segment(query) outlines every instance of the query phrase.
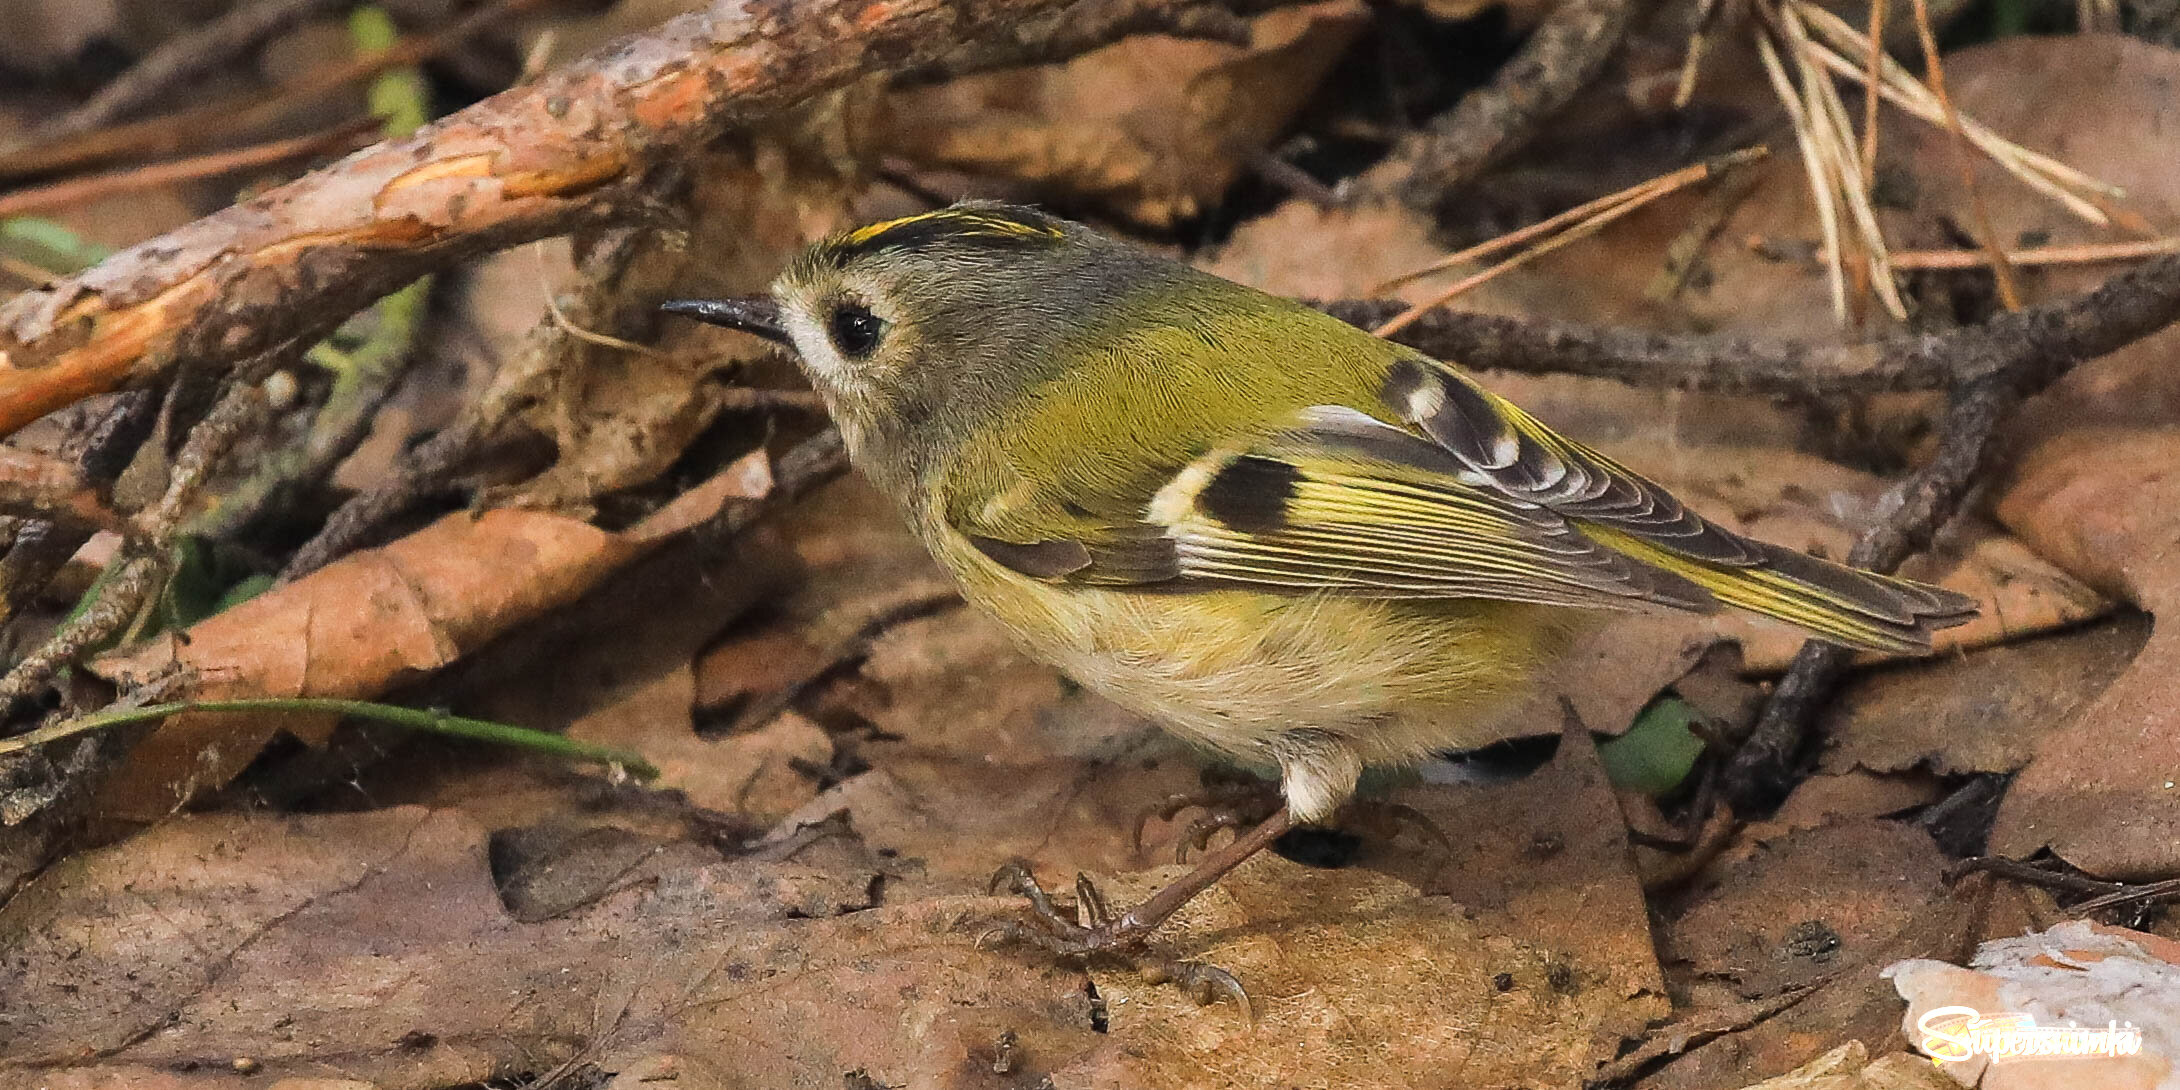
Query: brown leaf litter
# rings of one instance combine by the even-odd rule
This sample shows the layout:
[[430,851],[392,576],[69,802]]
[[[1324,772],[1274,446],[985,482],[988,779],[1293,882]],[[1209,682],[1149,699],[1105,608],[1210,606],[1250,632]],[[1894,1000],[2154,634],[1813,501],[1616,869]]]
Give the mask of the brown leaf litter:
[[[194,698],[297,696],[372,698],[397,684],[444,669],[516,625],[566,606],[618,569],[723,503],[758,498],[770,489],[769,471],[760,452],[621,534],[602,530],[576,519],[537,511],[509,510],[453,514],[385,546],[358,553],[171,636],[101,657],[92,668],[103,677],[144,680],[178,669],[192,672]],[[172,718],[134,749],[127,763],[102,790],[102,812],[121,819],[154,820],[199,791],[220,787],[251,762],[265,742],[282,730],[321,740],[329,724],[324,716],[193,713]]]
[[1275,11],[1253,20],[1249,46],[1151,36],[1129,39],[1060,65],[980,75],[894,96],[887,149],[919,165],[1019,180],[1043,192],[1094,201],[1135,222],[1162,228],[1200,215],[1277,138],[1365,23],[1362,7],[1349,0]]

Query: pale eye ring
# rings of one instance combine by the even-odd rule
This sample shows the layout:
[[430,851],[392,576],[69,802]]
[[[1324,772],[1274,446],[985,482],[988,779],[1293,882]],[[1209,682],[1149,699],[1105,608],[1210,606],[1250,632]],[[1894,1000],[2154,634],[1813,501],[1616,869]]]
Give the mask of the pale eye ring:
[[874,351],[883,335],[886,323],[862,304],[850,301],[837,304],[828,318],[828,334],[835,348],[845,357],[862,359]]

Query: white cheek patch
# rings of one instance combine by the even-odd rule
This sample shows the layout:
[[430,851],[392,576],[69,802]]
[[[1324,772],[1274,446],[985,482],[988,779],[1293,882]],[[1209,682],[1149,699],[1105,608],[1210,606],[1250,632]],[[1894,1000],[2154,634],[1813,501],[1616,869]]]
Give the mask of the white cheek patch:
[[858,385],[855,371],[838,353],[822,326],[800,308],[788,308],[783,315],[785,328],[804,366],[822,383],[838,388]]

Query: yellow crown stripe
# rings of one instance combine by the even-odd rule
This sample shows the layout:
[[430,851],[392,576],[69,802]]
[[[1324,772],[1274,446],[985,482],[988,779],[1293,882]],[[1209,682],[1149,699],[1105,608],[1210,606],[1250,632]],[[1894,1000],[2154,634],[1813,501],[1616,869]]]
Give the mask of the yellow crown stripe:
[[964,236],[977,235],[1022,238],[1063,238],[1061,229],[1042,223],[1029,222],[983,211],[948,208],[883,221],[852,230],[842,237],[842,244],[852,247],[868,246],[889,232],[919,225],[945,226]]

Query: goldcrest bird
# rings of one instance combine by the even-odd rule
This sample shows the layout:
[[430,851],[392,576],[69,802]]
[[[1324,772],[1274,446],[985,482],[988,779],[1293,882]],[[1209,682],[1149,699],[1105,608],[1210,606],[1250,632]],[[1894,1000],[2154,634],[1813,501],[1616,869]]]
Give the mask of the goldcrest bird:
[[1402,765],[1499,740],[1494,715],[1596,610],[1738,608],[1790,622],[1838,645],[1890,651],[1927,650],[1932,630],[1967,620],[1976,603],[1947,590],[1857,570],[1735,534],[1695,514],[1654,482],[1551,429],[1450,366],[1316,312],[1028,208],[974,202],[855,229],[809,247],[760,299],[672,301],[664,309],[789,344],[838,425],[853,463],[890,497],[969,602],[993,615],[1035,657],[1202,746],[1278,773],[1286,808],[1129,913],[1080,925],[1044,911],[1051,946],[1079,953],[1136,943],[1179,905],[1295,824],[1325,821],[1351,796],[1365,767]]

